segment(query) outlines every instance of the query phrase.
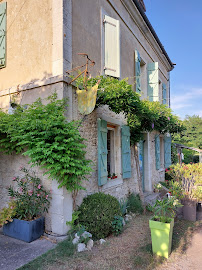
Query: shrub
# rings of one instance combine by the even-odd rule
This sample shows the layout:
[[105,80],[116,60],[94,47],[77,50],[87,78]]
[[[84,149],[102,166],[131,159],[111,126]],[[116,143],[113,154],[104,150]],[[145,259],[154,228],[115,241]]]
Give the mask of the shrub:
[[120,199],[119,203],[121,212],[123,217],[124,216],[125,216],[127,212],[128,202],[128,200],[126,199],[122,199],[124,198]]
[[112,223],[114,220],[114,216],[121,216],[121,213],[119,204],[118,200],[114,197],[110,195],[107,195],[103,193],[96,193],[86,197],[79,208],[78,211],[80,211],[78,221],[81,225],[85,226],[86,230],[92,234],[94,239],[98,239],[107,237],[111,232],[112,234]]
[[143,213],[143,209],[144,211],[141,200],[140,199],[139,194],[135,195],[134,193],[131,193],[128,198],[128,206],[127,208],[128,212],[137,213]]
[[114,235],[117,236],[122,233],[123,229],[123,217],[119,216],[115,216],[114,219],[114,221],[112,223],[112,230]]

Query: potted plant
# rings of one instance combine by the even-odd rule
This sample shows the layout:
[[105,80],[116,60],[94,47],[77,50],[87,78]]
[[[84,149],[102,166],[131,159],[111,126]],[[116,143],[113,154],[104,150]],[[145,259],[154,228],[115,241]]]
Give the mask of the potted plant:
[[[0,219],[3,225],[3,234],[28,242],[33,241],[40,237],[44,232],[44,216],[41,216],[46,212],[48,212],[48,208],[50,204],[50,192],[46,191],[41,182],[39,178],[34,175],[36,174],[30,175],[29,171],[25,168],[21,168],[21,170],[25,175],[22,177],[14,177],[13,181],[16,187],[10,186],[8,189],[8,193],[11,199],[11,202],[8,207],[3,209],[5,210],[0,213]],[[8,209],[10,214],[11,215],[4,215]],[[12,214],[11,211],[11,206],[12,208]]]
[[149,225],[151,232],[152,246],[152,250],[154,254],[168,258],[169,254],[171,253],[172,239],[173,230],[174,222],[175,211],[177,207],[181,206],[181,205],[177,199],[173,198],[165,198],[162,200],[157,200],[153,208],[154,213],[154,217],[149,221]]

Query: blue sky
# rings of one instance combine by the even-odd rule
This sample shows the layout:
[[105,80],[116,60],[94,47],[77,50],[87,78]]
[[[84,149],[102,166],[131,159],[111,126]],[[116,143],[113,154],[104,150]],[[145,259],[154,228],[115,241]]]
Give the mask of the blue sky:
[[178,115],[182,120],[187,115],[198,115],[202,116],[202,0],[144,0],[147,9],[146,14],[173,63],[177,63],[174,69],[170,74],[171,80],[171,107],[174,113]]

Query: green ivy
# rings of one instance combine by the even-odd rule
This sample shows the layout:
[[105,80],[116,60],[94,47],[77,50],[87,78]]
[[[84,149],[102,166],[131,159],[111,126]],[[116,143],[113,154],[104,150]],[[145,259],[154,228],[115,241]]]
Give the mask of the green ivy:
[[[143,132],[150,132],[154,130],[158,131],[161,133],[171,133],[182,132],[184,128],[181,121],[179,120],[177,116],[173,115],[171,109],[164,105],[157,102],[151,102],[147,100],[140,100],[140,95],[134,91],[132,85],[128,84],[127,79],[120,80],[110,77],[97,76],[99,77],[88,79],[88,86],[92,86],[99,82],[97,98],[97,102],[96,103],[97,107],[104,105],[108,105],[110,110],[116,113],[124,113],[126,118],[127,118],[127,122],[130,127],[132,145],[142,139]],[[83,78],[77,78],[77,86],[82,88]]]
[[84,139],[80,136],[79,129],[79,122],[74,121],[68,122],[65,116],[66,100],[57,100],[57,95],[54,94],[48,98],[48,102],[45,106],[40,98],[26,108],[18,105],[13,115],[9,115],[1,110],[0,115],[0,151],[9,154],[13,152],[20,153],[29,157],[33,166],[37,165],[45,169],[45,174],[48,174],[50,178],[58,180],[59,187],[65,186],[68,191],[76,191],[83,188],[81,184],[86,175],[91,171],[90,165],[90,161],[85,158],[86,151],[85,150]]

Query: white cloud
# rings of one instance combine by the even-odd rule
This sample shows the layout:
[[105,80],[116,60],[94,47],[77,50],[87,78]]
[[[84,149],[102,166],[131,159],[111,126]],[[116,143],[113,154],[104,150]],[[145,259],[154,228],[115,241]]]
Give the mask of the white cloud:
[[[201,102],[202,104],[202,88],[191,88],[186,87],[188,86],[184,87],[181,86],[177,88],[179,93],[180,94],[177,94],[171,95],[171,107],[173,110],[185,108],[190,107],[195,107],[195,104],[199,102]],[[176,92],[178,91],[174,91],[174,93]]]

